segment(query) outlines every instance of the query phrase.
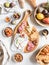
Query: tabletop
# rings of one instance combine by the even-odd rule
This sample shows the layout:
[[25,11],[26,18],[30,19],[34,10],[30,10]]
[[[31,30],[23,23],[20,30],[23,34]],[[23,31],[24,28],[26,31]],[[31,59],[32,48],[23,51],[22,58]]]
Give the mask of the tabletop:
[[[44,36],[42,37],[42,36],[40,36],[39,44],[37,48],[34,52],[31,52],[31,53],[22,53],[20,52],[23,55],[23,61],[19,63],[16,63],[12,60],[12,57],[15,54],[15,52],[12,52],[10,48],[10,44],[11,44],[11,37],[10,38],[5,37],[2,35],[2,31],[5,27],[11,27],[13,29],[15,28],[15,25],[11,25],[11,24],[5,22],[4,19],[6,16],[11,16],[13,13],[7,13],[7,14],[4,14],[4,12],[2,12],[2,14],[0,15],[0,40],[2,40],[4,44],[6,47],[10,55],[10,59],[9,62],[7,63],[7,65],[40,65],[36,61],[35,57],[37,52],[43,45],[45,45],[45,44],[49,44],[49,34],[48,36],[47,39]],[[19,20],[18,19],[16,24],[18,24],[18,22],[20,22],[20,20],[22,19],[23,16],[23,13],[25,10],[30,9],[30,10],[33,10],[33,8],[28,3],[25,2],[25,4],[24,4],[25,6],[24,6],[24,9],[22,9],[19,6],[18,2],[17,2],[16,7],[11,10],[12,12],[13,10],[17,12],[20,12],[21,15],[21,18]],[[43,27],[38,25],[39,24],[33,23],[33,20],[35,22],[35,20],[34,19],[30,20],[30,18],[28,20],[32,26],[35,26],[37,28],[38,31],[42,30],[42,29],[48,29],[49,30],[49,27]],[[37,5],[39,5],[40,3],[42,3],[42,2],[46,2],[47,0],[36,0]],[[8,0],[0,0],[0,5],[2,3],[3,4],[5,2],[8,1]],[[34,15],[32,14],[32,15]],[[10,1],[10,0],[9,0]],[[12,0],[11,0],[12,1]],[[33,16],[32,16],[33,17]],[[16,53],[17,53],[17,52]]]

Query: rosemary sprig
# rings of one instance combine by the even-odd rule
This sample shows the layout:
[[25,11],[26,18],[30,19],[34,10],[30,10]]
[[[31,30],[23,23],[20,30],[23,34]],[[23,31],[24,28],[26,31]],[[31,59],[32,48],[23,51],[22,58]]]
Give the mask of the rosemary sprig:
[[49,11],[49,0],[47,0],[47,2],[43,7]]

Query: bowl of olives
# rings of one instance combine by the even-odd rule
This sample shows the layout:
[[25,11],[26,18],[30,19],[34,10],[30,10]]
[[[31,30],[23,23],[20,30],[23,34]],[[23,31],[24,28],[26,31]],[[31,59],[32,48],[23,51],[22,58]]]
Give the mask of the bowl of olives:
[[43,3],[36,7],[34,13],[34,17],[37,23],[42,26],[49,26],[49,3],[47,2],[48,3]]
[[10,4],[9,2],[5,2],[4,5],[4,7],[9,8],[11,8],[15,6],[15,5],[12,1]]

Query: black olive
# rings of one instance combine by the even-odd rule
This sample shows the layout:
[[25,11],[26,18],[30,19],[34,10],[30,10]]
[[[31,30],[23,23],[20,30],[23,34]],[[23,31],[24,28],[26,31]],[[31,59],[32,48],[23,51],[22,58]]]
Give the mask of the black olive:
[[39,7],[36,12],[37,13],[39,13],[40,12]]
[[10,6],[11,8],[15,6],[15,4],[14,3],[10,3]]
[[42,13],[46,16],[44,17],[49,17],[49,12],[47,10],[43,10]]
[[44,15],[48,13],[48,11],[47,10],[43,10],[42,12]]

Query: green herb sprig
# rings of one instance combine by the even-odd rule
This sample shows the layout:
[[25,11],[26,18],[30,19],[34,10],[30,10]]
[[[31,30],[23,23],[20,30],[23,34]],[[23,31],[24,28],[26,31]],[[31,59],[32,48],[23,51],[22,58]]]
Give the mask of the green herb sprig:
[[49,12],[49,0],[47,0],[47,2],[44,6],[44,8],[48,10]]

